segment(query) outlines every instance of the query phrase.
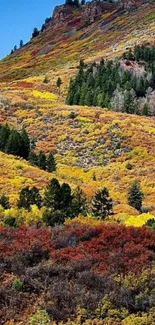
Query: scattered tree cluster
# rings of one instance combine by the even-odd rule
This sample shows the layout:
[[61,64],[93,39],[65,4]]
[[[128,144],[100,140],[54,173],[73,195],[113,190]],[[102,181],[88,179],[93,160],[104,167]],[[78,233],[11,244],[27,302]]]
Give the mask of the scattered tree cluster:
[[33,151],[35,150],[31,150],[29,155],[28,158],[29,162],[34,166],[38,166],[41,169],[51,173],[56,171],[56,162],[54,156],[52,152],[51,151],[47,157],[43,151],[40,151],[38,155]]
[[99,64],[93,63],[90,67],[86,67],[83,61],[80,62],[79,70],[75,78],[70,80],[70,84],[66,101],[67,104],[72,105],[76,105],[99,106],[108,108],[114,110],[134,114],[150,115],[149,104],[147,101],[149,95],[155,91],[155,48],[150,49],[144,46],[141,47],[135,47],[133,54],[131,50],[123,55],[124,59],[125,59],[124,64],[127,68],[130,64],[131,60],[143,61],[142,66],[146,69],[143,69],[142,73],[135,73],[133,69],[124,68],[120,61],[117,62],[109,61],[105,63],[103,59]]
[[40,151],[38,155],[34,152],[35,145],[33,139],[31,142],[28,135],[25,129],[23,128],[20,133],[17,130],[9,128],[10,127],[6,124],[7,125],[0,125],[0,151],[6,152],[6,153],[21,157],[29,161],[33,166],[37,166],[41,169],[45,170],[49,172],[53,172],[56,171],[56,164],[55,159],[52,152],[51,151],[47,157],[44,152]]
[[10,129],[8,125],[0,125],[0,151],[6,152],[6,153],[21,157],[27,160],[30,152],[30,140],[25,129],[23,128],[20,133],[18,131],[14,129]]
[[[89,204],[88,199],[86,195],[79,186],[72,192],[70,185],[66,183],[60,184],[56,178],[53,178],[49,183],[45,189],[42,197],[37,187],[33,187],[31,188],[27,186],[21,190],[17,204],[18,210],[23,208],[30,212],[33,206],[36,206],[38,210],[44,208],[42,222],[49,226],[54,226],[57,224],[63,224],[66,218],[70,218],[72,219],[80,215],[87,216],[88,213],[99,220],[103,220],[108,217],[113,215],[113,203],[112,199],[109,195],[108,189],[104,187],[103,189],[97,191]],[[129,205],[141,212],[142,207],[143,193],[141,189],[140,185],[137,181],[133,181],[130,185],[128,191],[128,201]],[[4,220],[4,225],[9,226],[17,226],[16,217],[15,215],[11,215]],[[0,199],[0,205],[5,209],[10,209],[9,199],[7,196],[3,195]]]
[[[71,5],[75,6],[79,6],[80,5],[80,1],[78,0],[66,0],[65,4],[68,5],[70,5],[73,6]],[[85,0],[82,0],[81,3],[81,5],[84,5],[85,4]]]
[[[12,50],[11,49],[11,54],[13,54],[18,48],[16,44]],[[22,48],[24,45],[24,43],[22,39],[21,39],[19,44],[19,48]]]

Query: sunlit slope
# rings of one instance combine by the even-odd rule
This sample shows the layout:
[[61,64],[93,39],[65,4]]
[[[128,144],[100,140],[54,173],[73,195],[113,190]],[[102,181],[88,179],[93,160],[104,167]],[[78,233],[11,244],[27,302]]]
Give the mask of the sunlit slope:
[[88,62],[99,59],[102,57],[108,58],[117,56],[125,51],[126,47],[134,46],[136,42],[141,43],[145,41],[154,42],[155,36],[155,4],[146,4],[131,12],[124,13],[121,11],[114,10],[113,12],[104,13],[100,18],[93,23],[86,26],[83,22],[77,23],[76,18],[79,13],[75,10],[75,21],[70,22],[66,25],[53,27],[50,26],[37,37],[33,39],[26,45],[22,49],[18,50],[13,54],[0,61],[0,80],[3,81],[12,79],[18,79],[29,76],[39,75],[40,73],[44,73],[50,70],[63,69],[66,67],[71,67],[76,66],[81,57]]
[[[91,198],[96,189],[104,186],[108,187],[116,206],[124,212],[125,207],[123,205],[127,203],[127,192],[129,184],[132,180],[136,179],[140,180],[145,195],[144,204],[154,209],[155,186],[154,182],[155,176],[155,119],[146,117],[118,113],[94,107],[68,106],[62,102],[63,94],[49,92],[48,88],[54,91],[54,87],[51,82],[46,86],[43,85],[41,78],[34,80],[33,79],[17,83],[11,83],[5,87],[5,92],[3,89],[3,98],[4,102],[1,111],[1,123],[7,122],[18,129],[25,126],[31,138],[35,138],[37,151],[42,150],[46,152],[53,151],[57,162],[57,171],[55,175],[61,181],[69,182],[73,186],[80,185]],[[6,187],[6,191],[13,195],[26,185],[36,185],[41,189],[53,175],[48,174],[36,168],[30,166],[26,163],[23,168],[17,165],[14,169],[11,161],[8,165],[8,160],[13,160],[16,166],[16,159],[2,154],[1,165],[1,187],[0,191],[4,193],[4,182]],[[30,82],[35,84],[35,89],[31,88]],[[8,172],[12,173],[12,177],[6,176]]]

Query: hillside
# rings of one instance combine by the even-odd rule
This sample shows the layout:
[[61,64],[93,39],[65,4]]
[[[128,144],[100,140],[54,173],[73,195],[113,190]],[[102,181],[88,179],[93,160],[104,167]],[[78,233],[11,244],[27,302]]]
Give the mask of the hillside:
[[[155,160],[154,148],[155,142],[155,118],[142,117],[114,112],[93,107],[69,106],[62,103],[53,94],[42,89],[42,80],[38,82],[38,89],[33,90],[30,81],[22,81],[22,90],[21,87],[21,82],[15,83],[11,83],[7,95],[9,99],[3,106],[9,106],[9,109],[3,108],[1,111],[1,122],[8,121],[10,125],[20,129],[21,124],[25,126],[30,136],[36,140],[37,150],[43,150],[46,152],[53,150],[58,165],[57,174],[59,178],[74,184],[80,184],[91,197],[97,187],[107,186],[116,204],[126,203],[127,189],[130,182],[136,177],[141,181],[143,189],[145,193],[145,201],[148,206],[154,206],[154,183],[155,171],[153,167]],[[1,169],[1,178],[5,168],[7,156],[5,156],[4,165]],[[16,173],[20,172],[24,178],[24,170],[17,167]],[[126,166],[129,162],[132,166],[132,170],[128,170]],[[9,183],[5,190],[11,192],[11,188]],[[35,177],[30,176],[35,184]],[[95,173],[96,181],[92,180]],[[29,175],[31,175],[31,170],[29,166]],[[36,177],[38,179],[38,171]]]
[[0,81],[5,81],[24,78],[30,76],[34,76],[45,73],[50,70],[54,73],[60,69],[63,74],[63,69],[71,69],[76,66],[81,58],[87,62],[91,62],[95,60],[99,60],[103,57],[109,59],[117,56],[123,53],[126,48],[134,46],[137,43],[148,42],[154,42],[155,24],[154,19],[155,3],[144,3],[135,10],[127,11],[120,5],[114,4],[110,5],[98,2],[86,5],[86,9],[81,10],[72,6],[67,7],[61,6],[56,8],[53,15],[53,19],[47,24],[45,29],[36,37],[30,40],[23,48],[16,51],[10,56],[7,57],[0,62]]
[[[127,203],[127,192],[129,183],[136,178],[140,181],[145,194],[144,205],[148,207],[149,211],[154,211],[154,175],[155,171],[153,167],[155,158],[154,151],[154,145],[155,121],[154,117],[149,118],[112,112],[95,107],[70,106],[64,104],[67,93],[69,79],[77,73],[77,64],[80,58],[87,56],[86,62],[99,58],[103,55],[109,58],[116,56],[122,52],[127,45],[133,45],[137,39],[132,40],[132,27],[134,34],[143,35],[147,38],[147,29],[150,36],[149,41],[153,40],[154,35],[153,28],[154,20],[151,12],[154,8],[154,4],[146,4],[136,10],[119,14],[120,8],[115,11],[106,7],[106,12],[102,13],[99,10],[99,16],[84,27],[78,22],[76,33],[71,36],[67,33],[72,31],[72,19],[78,17],[80,9],[76,9],[69,6],[56,7],[52,19],[47,25],[46,29],[38,36],[32,40],[20,50],[0,62],[2,73],[8,81],[0,82],[1,100],[0,123],[8,122],[10,126],[20,129],[24,125],[31,138],[35,140],[37,153],[42,150],[46,153],[52,150],[55,155],[57,163],[57,176],[61,181],[65,180],[75,187],[77,184],[81,186],[90,199],[96,190],[104,185],[108,187],[116,206],[116,211],[123,212]],[[38,185],[40,190],[51,176],[40,171],[38,175],[37,169],[29,166],[13,168],[12,176],[6,179],[5,187],[1,186],[1,191],[4,195],[6,191],[10,196],[11,202],[16,203],[17,194],[23,185]],[[55,36],[55,60],[52,47],[48,53],[37,56],[39,51],[48,45],[51,37],[53,39],[52,32]],[[116,48],[109,52],[107,42],[105,47],[105,36],[109,40],[112,49],[112,37],[116,41],[115,33],[119,30],[117,37],[121,39]],[[1,173],[2,185],[4,174],[5,165],[10,165],[10,158],[3,154]],[[26,74],[32,74],[31,70],[38,76],[22,79],[24,63]],[[56,86],[57,77],[61,77],[62,85],[60,91]],[[61,54],[64,62],[60,64],[59,49],[60,44],[64,45]],[[70,59],[66,51],[71,53],[74,49],[75,60]],[[29,63],[29,52],[33,48],[33,58],[31,55],[31,69]],[[83,46],[86,41],[87,47],[84,53],[79,46]],[[17,70],[21,80],[10,80],[16,76]],[[102,32],[101,25],[106,26],[106,33]],[[46,74],[42,73],[41,68],[49,70]],[[99,50],[100,44],[104,47],[104,52]],[[82,41],[77,40],[77,34],[82,37]],[[141,18],[136,25],[134,19]],[[90,46],[94,47],[90,57]],[[130,35],[130,40],[127,44],[127,35]],[[141,32],[145,21],[145,31]],[[105,22],[105,17],[112,22]],[[145,39],[138,36],[138,41]],[[94,5],[101,9],[100,4]],[[44,82],[46,76],[48,83]],[[94,11],[90,11],[93,17]],[[5,65],[7,69],[7,75],[5,71]],[[128,170],[128,164],[132,166]],[[65,21],[61,18],[66,16]],[[130,34],[129,33],[128,23],[130,27]],[[95,36],[91,33],[92,29]],[[38,180],[40,174],[41,180]],[[70,47],[72,43],[72,51]]]
[[[78,6],[70,5],[56,6],[51,18],[46,20],[38,36],[32,38],[29,42],[0,61],[0,249],[0,325],[155,325],[155,148],[155,46],[155,1],[124,0],[114,3],[95,1]],[[118,84],[113,90],[119,90],[118,95],[133,92],[135,102],[134,110],[128,110],[129,100],[126,111],[123,105],[115,110],[110,100],[108,106],[103,102],[94,100],[95,95],[98,100],[104,91],[111,93],[114,82]],[[142,51],[146,59],[136,59],[130,49],[143,44]],[[55,164],[55,169],[47,170],[47,158],[51,154]],[[139,79],[145,86],[142,96],[138,95]],[[92,99],[88,105],[85,100],[90,86],[92,93]],[[15,153],[17,146],[27,151],[26,156]],[[151,110],[141,109],[142,104],[148,103]],[[85,87],[83,101],[80,105],[81,93]],[[132,77],[129,83],[130,76],[128,70],[132,71]],[[109,74],[108,64],[112,66]],[[24,136],[20,138],[24,129]]]

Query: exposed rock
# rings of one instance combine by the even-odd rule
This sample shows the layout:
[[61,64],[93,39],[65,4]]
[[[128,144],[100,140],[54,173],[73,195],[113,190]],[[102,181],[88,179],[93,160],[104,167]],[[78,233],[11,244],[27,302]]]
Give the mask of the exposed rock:
[[101,16],[103,12],[112,11],[118,8],[119,9],[120,8],[124,9],[128,11],[138,7],[150,1],[146,0],[116,0],[112,3],[110,1],[95,1],[89,2],[84,5],[81,5],[78,7],[71,5],[66,5],[56,6],[54,11],[53,14],[51,22],[55,25],[62,25],[60,24],[70,25],[74,26],[80,22],[83,22],[92,23],[98,18]]

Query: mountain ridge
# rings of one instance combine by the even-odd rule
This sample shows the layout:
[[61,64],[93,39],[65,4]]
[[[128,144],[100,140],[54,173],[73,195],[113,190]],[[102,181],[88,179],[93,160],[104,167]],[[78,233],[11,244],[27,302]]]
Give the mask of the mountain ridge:
[[[154,37],[155,29],[154,18],[153,11],[154,13],[155,4],[149,2],[139,6],[136,10],[128,11],[120,8],[119,4],[109,4],[93,2],[85,6],[96,8],[100,8],[107,5],[111,7],[110,11],[106,10],[99,14],[95,20],[94,19],[94,10],[91,18],[95,21],[90,22],[79,17],[79,9],[69,5],[69,10],[68,19],[65,20],[65,24],[59,23],[59,17],[62,17],[61,10],[68,7],[62,6],[56,7],[53,15],[55,23],[53,25],[52,18],[43,31],[36,37],[31,39],[23,48],[19,49],[12,54],[8,56],[0,62],[0,81],[15,80],[45,73],[55,68],[60,69],[76,67],[78,63],[79,59],[83,59],[87,62],[91,62],[103,58],[112,58],[118,56],[124,52],[127,47],[133,47],[135,44],[147,41],[151,42]],[[88,15],[90,20],[91,15]],[[89,42],[89,48],[87,45]]]

